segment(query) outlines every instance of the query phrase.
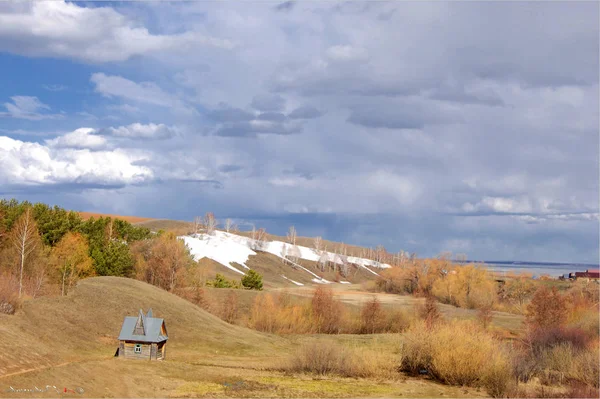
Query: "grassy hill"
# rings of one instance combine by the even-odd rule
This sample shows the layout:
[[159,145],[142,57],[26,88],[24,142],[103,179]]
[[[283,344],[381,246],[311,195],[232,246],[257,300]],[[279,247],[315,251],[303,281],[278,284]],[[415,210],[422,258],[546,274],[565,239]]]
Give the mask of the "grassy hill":
[[[355,379],[331,377],[316,380],[310,376],[293,376],[275,370],[282,360],[304,342],[317,339],[364,347],[369,347],[392,354],[398,343],[398,335],[362,336],[291,337],[286,338],[269,335],[227,324],[186,301],[155,287],[135,280],[111,277],[98,277],[84,280],[66,297],[42,298],[27,301],[22,309],[13,316],[0,315],[0,392],[7,397],[23,397],[23,393],[7,391],[9,387],[24,390],[48,385],[72,389],[82,386],[84,394],[68,393],[60,396],[75,397],[312,397],[379,397],[402,396],[418,397],[445,396],[483,396],[478,391],[444,386],[426,380],[397,378],[392,380]],[[113,357],[118,344],[117,338],[124,315],[136,315],[139,308],[150,308],[166,321],[169,334],[166,360],[161,362],[127,360]],[[27,393],[28,397],[57,397],[56,391]]]

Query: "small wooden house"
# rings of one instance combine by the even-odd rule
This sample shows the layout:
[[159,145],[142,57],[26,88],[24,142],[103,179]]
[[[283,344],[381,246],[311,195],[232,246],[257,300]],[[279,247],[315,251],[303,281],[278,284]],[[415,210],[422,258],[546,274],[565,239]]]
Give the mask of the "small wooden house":
[[140,308],[138,316],[134,317],[127,316],[124,320],[119,337],[119,342],[118,357],[137,359],[160,360],[165,359],[166,353],[166,344],[168,336],[165,324],[163,318],[154,318],[150,308],[146,316]]

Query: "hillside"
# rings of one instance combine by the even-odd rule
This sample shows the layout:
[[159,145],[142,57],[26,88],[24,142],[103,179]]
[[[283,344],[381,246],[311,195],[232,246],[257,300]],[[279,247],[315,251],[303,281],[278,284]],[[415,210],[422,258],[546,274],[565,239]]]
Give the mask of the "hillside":
[[386,264],[381,264],[367,259],[349,256],[342,256],[328,251],[317,251],[311,248],[298,245],[293,246],[281,241],[268,241],[260,242],[244,236],[220,231],[216,231],[212,234],[199,234],[192,236],[181,236],[196,260],[209,259],[223,266],[219,272],[238,279],[250,268],[257,270],[262,274],[268,284],[276,286],[302,286],[308,284],[328,284],[335,283],[344,284],[357,283],[367,280],[376,278],[383,269],[391,267]]
[[[67,297],[41,298],[27,301],[22,310],[13,316],[0,315],[0,388],[7,397],[23,397],[23,393],[7,391],[8,387],[27,389],[49,385],[70,389],[83,388],[84,394],[65,394],[66,397],[357,397],[379,397],[402,396],[420,397],[443,396],[483,396],[474,390],[450,387],[419,379],[373,380],[331,377],[325,380],[315,380],[311,377],[297,377],[273,370],[303,342],[317,339],[375,348],[391,354],[397,344],[397,336],[342,336],[282,338],[227,324],[185,300],[152,286],[135,280],[111,277],[98,277],[84,280]],[[161,362],[127,360],[112,357],[118,345],[117,338],[124,315],[135,315],[139,308],[150,308],[166,321],[169,334],[166,360]],[[27,392],[28,397],[56,397],[57,391]]]
[[[82,280],[72,294],[65,297],[47,297],[25,302],[23,309],[14,316],[0,315],[0,367],[0,374],[8,374],[22,369],[86,358],[106,358],[112,356],[117,346],[117,338],[123,318],[127,315],[135,315],[140,308],[146,310],[151,307],[156,315],[167,320],[169,335],[173,338],[169,356],[174,359],[185,358],[185,352],[181,353],[177,349],[193,347],[196,353],[208,354],[218,350],[240,353],[255,350],[265,342],[276,343],[277,339],[253,331],[230,325],[183,299],[158,288],[136,280],[116,277],[98,277]],[[203,339],[197,340],[199,333]],[[229,339],[223,340],[225,334]]]

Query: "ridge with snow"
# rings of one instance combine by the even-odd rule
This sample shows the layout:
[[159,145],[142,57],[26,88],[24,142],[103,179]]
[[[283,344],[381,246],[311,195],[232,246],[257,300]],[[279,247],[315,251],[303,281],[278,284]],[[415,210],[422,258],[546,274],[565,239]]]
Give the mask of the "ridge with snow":
[[[326,280],[304,267],[290,260],[287,256],[292,256],[296,258],[317,262],[323,262],[327,261],[341,265],[345,263],[355,265],[377,276],[380,275],[369,267],[380,269],[392,267],[388,264],[384,264],[368,259],[341,255],[297,245],[293,245],[279,241],[259,241],[246,237],[221,231],[216,231],[212,234],[203,234],[205,233],[177,237],[184,241],[196,261],[206,257],[213,260],[231,270],[244,276],[245,271],[233,265],[235,263],[242,266],[245,270],[249,269],[246,263],[250,255],[257,255],[257,251],[269,253],[281,259],[285,259],[288,264],[309,274],[313,277],[311,281],[321,284],[328,284],[333,282]],[[297,285],[304,285],[282,275],[283,278]]]

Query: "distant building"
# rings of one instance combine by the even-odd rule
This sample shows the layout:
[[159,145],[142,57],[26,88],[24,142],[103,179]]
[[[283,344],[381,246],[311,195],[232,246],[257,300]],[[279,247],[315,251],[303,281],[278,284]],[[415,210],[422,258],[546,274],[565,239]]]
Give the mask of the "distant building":
[[586,279],[600,279],[600,270],[596,269],[589,269],[584,272],[575,272],[574,275],[575,279],[583,278]]
[[165,324],[163,318],[154,318],[150,308],[146,316],[140,308],[138,316],[134,317],[127,316],[124,320],[119,337],[119,343],[118,356],[123,358],[154,360],[161,360],[165,359],[166,353],[166,344],[168,336]]

